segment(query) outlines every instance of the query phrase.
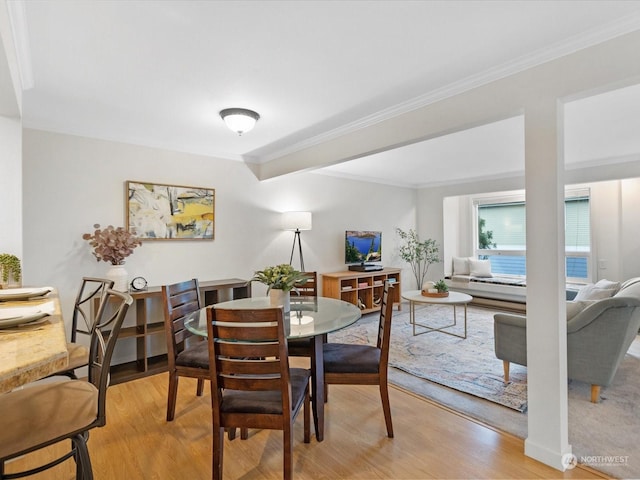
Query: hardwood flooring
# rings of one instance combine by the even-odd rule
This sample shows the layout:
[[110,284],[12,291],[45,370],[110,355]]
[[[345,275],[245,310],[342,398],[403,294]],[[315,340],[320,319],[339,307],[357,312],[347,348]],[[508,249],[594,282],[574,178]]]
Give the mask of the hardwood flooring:
[[[395,438],[387,438],[378,389],[370,386],[351,386],[331,385],[326,410],[325,441],[319,444],[313,435],[310,445],[302,442],[302,417],[296,422],[294,445],[294,478],[303,480],[374,479],[508,479],[607,478],[596,472],[579,467],[563,473],[523,455],[523,440],[496,431],[403,390],[393,387],[390,392]],[[107,398],[108,407],[107,426],[91,431],[89,445],[95,479],[203,480],[211,478],[211,443],[210,396],[195,397],[196,380],[181,378],[175,420],[169,423],[165,421],[168,377],[165,373],[110,387]],[[224,478],[230,480],[269,480],[282,478],[282,437],[280,432],[251,430],[249,440],[224,440]],[[7,472],[31,466],[45,455],[62,452],[66,444],[53,446],[44,453],[36,452],[6,465]],[[74,461],[69,461],[30,479],[67,480],[74,478]]]

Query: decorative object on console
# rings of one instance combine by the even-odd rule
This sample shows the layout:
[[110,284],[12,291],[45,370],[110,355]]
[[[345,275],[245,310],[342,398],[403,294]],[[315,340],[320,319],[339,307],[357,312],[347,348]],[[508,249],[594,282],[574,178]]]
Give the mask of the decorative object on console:
[[113,289],[124,292],[128,291],[128,284],[127,273],[124,267],[124,259],[131,255],[134,249],[142,244],[141,240],[132,232],[127,230],[122,227],[114,227],[110,225],[103,229],[101,229],[99,224],[94,224],[95,231],[92,234],[88,233],[83,234],[82,238],[87,241],[93,249],[92,253],[98,261],[110,262],[112,266],[106,273],[107,278],[114,281]]
[[418,234],[412,229],[406,232],[399,228],[396,228],[396,233],[404,243],[399,246],[400,257],[406,262],[410,264],[418,288],[422,286],[428,271],[430,264],[440,262],[438,245],[435,240],[431,239],[420,241]]
[[292,265],[292,263],[296,242],[298,243],[300,266],[301,270],[305,272],[305,269],[301,245],[300,232],[303,231],[312,229],[312,216],[311,212],[295,211],[297,212],[284,212],[282,215],[282,226],[283,230],[294,231],[294,238],[291,253],[289,265]]
[[10,285],[20,286],[21,276],[21,264],[19,258],[13,254],[3,253],[0,256],[0,267],[1,277],[0,288],[6,288]]
[[131,285],[131,290],[134,291],[138,292],[147,290],[148,284],[147,280],[143,277],[139,276],[134,278],[131,282],[130,287]]
[[128,230],[137,232],[138,238],[149,240],[213,240],[215,228],[214,216],[215,212],[215,189],[127,181],[126,186],[126,198],[127,226]]
[[235,132],[240,136],[244,133],[248,132],[253,129],[260,117],[258,113],[252,110],[241,108],[227,108],[219,112],[220,115],[229,129]]

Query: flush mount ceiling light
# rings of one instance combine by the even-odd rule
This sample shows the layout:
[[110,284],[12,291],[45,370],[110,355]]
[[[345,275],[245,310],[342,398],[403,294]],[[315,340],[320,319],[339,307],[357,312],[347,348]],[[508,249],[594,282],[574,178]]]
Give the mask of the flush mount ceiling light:
[[240,135],[249,131],[252,130],[260,116],[257,112],[251,110],[240,108],[230,108],[220,111],[220,115],[230,129]]

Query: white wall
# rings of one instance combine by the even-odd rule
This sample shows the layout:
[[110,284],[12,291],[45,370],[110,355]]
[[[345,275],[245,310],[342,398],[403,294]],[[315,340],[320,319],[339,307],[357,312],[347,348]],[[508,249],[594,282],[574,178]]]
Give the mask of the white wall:
[[[125,225],[125,181],[131,180],[215,188],[215,241],[146,241],[127,259],[125,267],[131,276],[142,275],[154,286],[196,277],[203,281],[236,277],[249,279],[255,270],[276,263],[289,263],[294,233],[280,230],[280,212],[292,210],[307,210],[313,212],[313,229],[301,234],[306,269],[321,272],[344,270],[344,231],[348,229],[374,229],[383,231],[383,264],[404,267],[395,255],[395,228],[415,228],[415,192],[411,189],[378,185],[308,173],[295,174],[267,181],[258,181],[247,166],[240,162],[26,129],[23,134],[24,194],[24,277],[28,285],[54,285],[59,289],[66,319],[70,319],[73,300],[81,277],[87,275],[103,276],[109,264],[96,261],[81,234],[92,231],[93,223]],[[254,284],[254,296],[265,293],[260,284]],[[299,268],[298,257],[294,255],[293,265]],[[410,271],[406,271],[405,278],[410,278]]]
[[10,253],[23,259],[22,240],[22,169],[21,150],[22,128],[20,119],[0,116],[0,206],[0,253]]

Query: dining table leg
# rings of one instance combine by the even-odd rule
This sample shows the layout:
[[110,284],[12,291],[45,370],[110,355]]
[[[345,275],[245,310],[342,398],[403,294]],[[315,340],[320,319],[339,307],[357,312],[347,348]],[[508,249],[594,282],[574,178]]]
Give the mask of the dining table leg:
[[317,442],[322,442],[324,435],[324,405],[325,401],[324,396],[324,375],[323,352],[323,335],[317,335],[313,337],[311,344],[312,348],[311,362],[312,378],[312,407]]

